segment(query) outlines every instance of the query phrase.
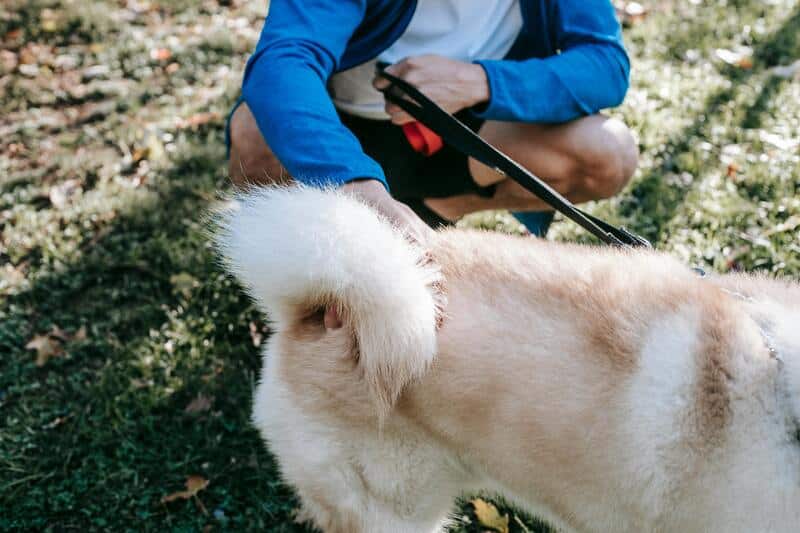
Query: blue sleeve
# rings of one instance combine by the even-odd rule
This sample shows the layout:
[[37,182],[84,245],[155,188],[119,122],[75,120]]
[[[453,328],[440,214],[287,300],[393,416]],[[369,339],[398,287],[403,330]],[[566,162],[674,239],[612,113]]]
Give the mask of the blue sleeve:
[[367,0],[271,0],[268,15],[255,52],[249,61],[245,72],[242,93],[268,145],[290,174],[298,181],[318,185],[343,183],[358,178],[375,178],[387,185],[381,166],[364,153],[357,138],[341,123],[326,88],[328,77],[335,71],[349,39],[364,17]]
[[602,109],[619,105],[623,100],[628,87],[630,64],[622,43],[621,30],[611,3],[607,0],[563,0],[556,3],[552,15],[554,20],[548,22],[555,37],[555,46],[559,53],[550,57],[519,60],[500,60],[478,61],[486,71],[490,88],[490,101],[475,113],[483,119],[540,123],[560,123],[597,112]]

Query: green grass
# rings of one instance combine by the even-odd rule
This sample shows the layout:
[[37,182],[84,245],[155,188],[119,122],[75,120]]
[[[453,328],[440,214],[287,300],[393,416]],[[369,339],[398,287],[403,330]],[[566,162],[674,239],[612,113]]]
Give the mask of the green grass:
[[[174,1],[149,3],[101,2],[14,0],[0,9],[0,46],[28,63],[20,68],[0,61],[0,173],[0,530],[200,530],[206,527],[236,530],[303,531],[291,521],[296,501],[278,479],[273,462],[249,423],[250,399],[260,362],[255,340],[266,333],[263,322],[236,285],[217,268],[201,216],[226,190],[222,119],[235,98],[243,66],[263,18],[259,4]],[[633,127],[642,149],[640,169],[625,193],[590,209],[643,234],[684,261],[718,271],[759,269],[794,278],[798,276],[800,82],[772,77],[768,69],[800,58],[800,6],[796,0],[704,2],[651,2],[649,17],[625,30],[633,62],[633,84],[625,105],[612,112]],[[64,352],[38,367],[27,342],[58,327]],[[199,475],[211,481],[196,499],[162,504],[161,497],[182,489],[188,475]],[[753,48],[752,69],[730,66],[715,58],[715,49]],[[455,508],[458,532],[479,531],[469,505]],[[471,216],[472,225],[512,228],[506,214]],[[553,238],[588,240],[568,222],[556,223]],[[198,413],[185,410],[198,396],[210,400]],[[500,506],[536,529],[532,521],[507,506]],[[511,531],[525,531],[513,518]]]

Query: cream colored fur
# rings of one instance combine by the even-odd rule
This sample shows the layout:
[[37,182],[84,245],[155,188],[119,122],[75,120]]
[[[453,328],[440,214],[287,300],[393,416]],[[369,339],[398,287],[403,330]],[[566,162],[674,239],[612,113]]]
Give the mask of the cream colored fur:
[[[800,526],[800,446],[797,420],[800,390],[800,289],[794,284],[744,276],[703,279],[663,254],[566,245],[489,233],[453,230],[438,233],[428,247],[441,272],[432,269],[418,251],[368,207],[334,192],[296,188],[257,190],[241,198],[239,209],[224,217],[219,241],[232,269],[274,323],[254,404],[254,421],[303,503],[303,517],[327,532],[439,532],[456,495],[479,489],[495,490],[562,529],[576,531],[797,531]],[[441,277],[448,302],[443,326],[437,331],[434,289]],[[342,318],[342,328],[325,327],[324,315],[333,308]]]

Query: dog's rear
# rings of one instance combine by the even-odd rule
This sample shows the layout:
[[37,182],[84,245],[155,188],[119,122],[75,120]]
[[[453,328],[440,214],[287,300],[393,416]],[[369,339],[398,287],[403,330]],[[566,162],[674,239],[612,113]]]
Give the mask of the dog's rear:
[[[277,456],[284,476],[297,489],[303,504],[303,515],[325,531],[420,531],[441,519],[441,503],[426,512],[418,502],[404,499],[410,484],[428,489],[440,481],[432,474],[426,479],[424,463],[439,464],[448,460],[432,450],[426,456],[425,447],[395,421],[384,420],[404,387],[426,374],[436,352],[437,297],[434,289],[441,276],[417,248],[366,205],[338,193],[307,188],[257,190],[240,198],[238,205],[223,218],[217,241],[232,270],[272,321],[274,333],[264,348],[265,362],[255,399],[254,422]],[[383,464],[360,461],[361,456],[385,457]]]
[[[792,531],[800,519],[800,445],[797,441],[800,371],[800,336],[794,331],[800,295],[779,288],[754,286],[752,280],[699,280],[690,270],[662,255],[567,246],[490,234],[445,231],[430,245],[446,277],[450,317],[437,333],[436,272],[417,249],[368,207],[338,193],[296,188],[258,190],[242,198],[239,209],[227,215],[219,241],[232,268],[274,323],[254,404],[255,422],[277,457],[286,480],[298,490],[306,517],[327,532],[434,531],[460,491],[490,487],[569,528],[588,531],[744,531],[751,530]],[[745,297],[770,292],[778,291],[785,301],[761,306]]]

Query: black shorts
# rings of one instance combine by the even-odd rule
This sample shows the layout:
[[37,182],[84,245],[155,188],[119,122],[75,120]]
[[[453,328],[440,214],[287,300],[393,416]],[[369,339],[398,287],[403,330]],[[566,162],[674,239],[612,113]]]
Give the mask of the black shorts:
[[[339,111],[340,117],[343,123],[359,140],[365,153],[378,162],[384,170],[392,196],[413,206],[424,198],[438,198],[470,193],[486,197],[493,196],[494,186],[483,187],[474,182],[469,172],[467,156],[446,145],[430,157],[415,151],[407,140],[401,128],[386,120],[370,120]],[[455,115],[475,132],[484,122],[468,112],[462,112]]]

